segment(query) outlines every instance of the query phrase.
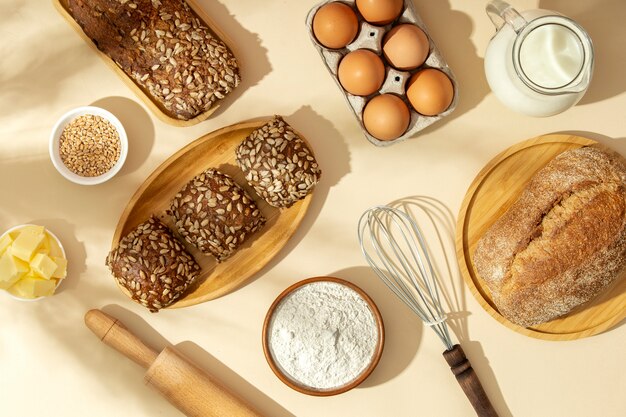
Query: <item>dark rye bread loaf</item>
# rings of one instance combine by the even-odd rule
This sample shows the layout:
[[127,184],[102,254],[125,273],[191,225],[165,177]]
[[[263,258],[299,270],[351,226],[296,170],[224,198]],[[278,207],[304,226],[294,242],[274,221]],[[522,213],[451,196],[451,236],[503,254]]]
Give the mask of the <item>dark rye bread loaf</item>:
[[626,169],[623,161],[618,155],[608,154],[591,146],[563,152],[536,173],[517,201],[492,225],[479,241],[473,258],[477,271],[487,284],[500,313],[514,323],[526,327],[546,322],[568,313],[574,308],[596,297],[602,290],[619,277],[626,264]]
[[190,243],[207,255],[214,255],[219,263],[231,256],[248,237],[265,224],[266,220],[248,193],[237,184],[227,175],[215,169],[207,169],[187,183],[176,195],[172,201],[169,211],[174,220],[178,233]]
[[238,63],[230,50],[195,14],[183,0],[68,0],[70,13],[88,37],[149,95],[168,116],[183,120],[189,120],[210,109],[216,101],[223,98],[240,83]]
[[200,267],[167,227],[157,219],[152,217],[121,239],[118,246],[108,254],[106,263],[117,282],[128,290],[134,300],[154,312],[171,304],[181,296],[195,279],[199,273]]
[[272,120],[252,132],[236,149],[237,164],[244,173],[249,185],[253,187],[256,193],[273,206],[281,208],[288,207],[307,196],[317,184],[321,176],[321,171],[312,151],[304,140],[279,116],[275,116]]

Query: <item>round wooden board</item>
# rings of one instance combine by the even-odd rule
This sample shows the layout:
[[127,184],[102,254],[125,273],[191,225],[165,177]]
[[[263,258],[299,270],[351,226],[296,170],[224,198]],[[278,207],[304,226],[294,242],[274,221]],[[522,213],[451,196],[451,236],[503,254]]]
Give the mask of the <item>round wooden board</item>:
[[[223,128],[203,136],[177,152],[157,168],[136,191],[122,214],[113,237],[112,248],[117,246],[121,238],[153,214],[157,216],[173,230],[173,222],[165,212],[175,194],[193,177],[208,168],[213,167],[229,175],[252,196],[267,221],[263,228],[251,236],[233,256],[223,262],[218,264],[214,258],[202,254],[199,250],[183,241],[186,248],[194,257],[202,269],[196,284],[189,290],[185,296],[167,308],[179,308],[198,304],[225,295],[242,285],[271,260],[287,242],[299,226],[310,204],[312,194],[288,208],[280,210],[269,205],[263,200],[248,186],[243,173],[236,165],[235,150],[239,143],[254,130],[266,123],[268,119],[237,124]],[[123,292],[130,296],[126,289],[118,285]]]
[[493,302],[488,288],[475,269],[472,258],[478,240],[485,232],[516,200],[532,176],[558,154],[564,151],[597,144],[594,140],[570,135],[554,134],[542,136],[519,143],[502,152],[486,165],[470,186],[463,201],[456,227],[456,245],[457,257],[462,274],[471,291],[483,308],[502,324],[522,334],[540,339],[560,341],[577,339],[597,334],[613,327],[626,318],[626,277],[622,277],[610,288],[592,301],[553,321],[529,328],[525,328],[512,323],[499,313]]

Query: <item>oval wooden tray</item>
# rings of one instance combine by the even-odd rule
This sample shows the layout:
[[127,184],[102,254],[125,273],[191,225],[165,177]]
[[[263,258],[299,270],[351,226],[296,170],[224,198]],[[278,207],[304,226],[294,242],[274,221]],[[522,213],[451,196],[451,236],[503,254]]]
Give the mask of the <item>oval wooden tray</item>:
[[[218,109],[221,104],[221,100],[217,102],[208,110],[189,120],[180,120],[165,113],[165,108],[159,103],[153,100],[149,94],[138,84],[131,78],[106,54],[99,50],[92,40],[86,35],[80,26],[74,19],[69,11],[68,0],[53,0],[54,6],[67,22],[97,53],[104,61],[143,102],[160,120],[172,125],[182,127],[195,125],[207,119]],[[236,52],[232,47],[233,43],[223,33],[216,29],[217,25],[210,18],[197,3],[197,0],[186,0],[186,1],[195,14],[199,17],[215,35],[224,42],[233,53],[237,56]]]
[[555,134],[542,136],[519,143],[502,152],[486,165],[470,186],[463,201],[456,227],[456,245],[457,257],[462,274],[472,293],[483,308],[502,324],[524,335],[547,340],[572,340],[595,335],[611,328],[626,318],[626,277],[621,277],[614,285],[591,302],[576,309],[561,318],[530,328],[525,328],[512,323],[500,314],[492,301],[488,288],[475,269],[472,258],[477,241],[484,233],[515,201],[532,176],[553,158],[563,151],[596,144],[596,141],[576,136]]
[[[198,304],[225,295],[242,285],[271,260],[287,242],[299,226],[310,204],[312,194],[287,209],[280,210],[270,206],[254,193],[253,189],[248,186],[243,174],[235,164],[235,150],[241,141],[257,128],[264,124],[269,120],[262,120],[237,124],[223,128],[203,136],[174,154],[156,169],[137,190],[122,214],[113,237],[112,248],[116,247],[121,238],[152,214],[158,215],[172,229],[173,223],[165,212],[175,194],[193,177],[207,168],[214,167],[229,175],[251,195],[268,221],[264,227],[252,235],[234,255],[225,261],[218,264],[213,257],[206,256],[192,246],[183,241],[186,247],[200,265],[202,270],[195,286],[189,290],[185,296],[167,308],[179,308]],[[122,292],[129,294],[121,285]]]

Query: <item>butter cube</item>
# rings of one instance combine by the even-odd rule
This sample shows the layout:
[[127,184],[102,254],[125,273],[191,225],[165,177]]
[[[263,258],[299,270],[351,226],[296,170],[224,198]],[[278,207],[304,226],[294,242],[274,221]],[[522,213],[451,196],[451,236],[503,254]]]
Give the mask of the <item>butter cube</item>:
[[25,228],[19,234],[13,243],[12,248],[12,255],[27,262],[28,262],[40,246],[45,238],[45,234],[43,231],[43,227],[41,227],[41,231],[37,228],[30,226]]
[[[20,279],[13,285],[7,289],[8,292],[13,295],[18,297],[25,298],[35,298],[29,295],[29,290],[25,287],[28,286],[28,281],[23,279]],[[31,293],[32,293],[32,289],[31,287],[30,292]]]
[[48,255],[52,257],[64,257],[64,255],[58,242],[52,236],[48,235],[47,236],[47,240],[49,251]]
[[51,258],[57,266],[56,270],[53,272],[52,277],[54,278],[58,278],[62,279],[66,277],[67,264],[67,260],[65,258],[53,256]]
[[1,239],[0,237],[0,255],[2,255],[6,250],[13,242],[13,238],[9,234],[5,234]]
[[47,280],[39,278],[29,274],[21,279],[7,290],[12,294],[22,298],[37,298],[43,296],[49,296],[53,294],[55,290],[56,282],[53,280]]
[[53,280],[38,280],[38,279],[34,281],[34,289],[33,293],[35,297],[46,296],[50,296],[54,294],[56,287],[57,282]]
[[52,280],[43,280],[34,278],[32,279],[33,285],[33,296],[36,297],[46,296],[50,296],[54,294],[56,285],[56,281]]
[[37,250],[38,253],[42,253],[46,255],[50,255],[50,246],[49,241],[50,239],[47,233],[44,233],[44,238],[41,243],[38,249]]
[[38,276],[43,278],[47,280],[51,278],[53,273],[56,271],[58,265],[48,256],[42,253],[37,253],[30,262],[30,266],[33,272]]
[[14,257],[11,253],[11,249],[7,249],[0,258],[0,288],[7,289],[13,285],[24,275],[29,271],[29,265],[21,260]]
[[26,232],[32,233],[35,234],[45,234],[45,228],[44,226],[34,225],[25,225],[27,226],[20,227],[18,230],[19,233]]

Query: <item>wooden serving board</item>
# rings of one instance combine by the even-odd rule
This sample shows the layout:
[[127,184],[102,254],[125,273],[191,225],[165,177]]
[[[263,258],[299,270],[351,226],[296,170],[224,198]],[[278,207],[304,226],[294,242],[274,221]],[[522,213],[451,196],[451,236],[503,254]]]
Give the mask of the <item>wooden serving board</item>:
[[626,318],[626,276],[622,276],[613,286],[592,301],[553,321],[528,328],[521,327],[510,322],[499,313],[493,302],[488,287],[474,268],[473,257],[477,242],[491,225],[514,203],[533,175],[557,155],[564,151],[597,144],[594,140],[570,135],[555,134],[542,136],[522,142],[509,148],[490,161],[477,176],[469,188],[463,201],[456,227],[456,243],[457,257],[462,274],[471,291],[483,308],[502,324],[524,335],[547,340],[573,340],[597,334],[613,327]]
[[[243,173],[236,165],[235,150],[239,143],[254,130],[266,123],[270,119],[236,124],[223,128],[203,136],[174,154],[156,169],[137,190],[125,209],[117,225],[112,242],[112,249],[118,245],[120,239],[153,214],[157,215],[160,219],[174,230],[173,223],[165,212],[169,207],[172,198],[189,180],[204,170],[213,167],[231,176],[252,197],[267,220],[264,227],[252,235],[234,255],[220,264],[212,257],[205,255],[182,239],[180,239],[202,268],[196,284],[184,295],[186,296],[167,308],[178,308],[198,304],[224,295],[236,289],[248,280],[272,259],[288,241],[300,224],[310,204],[312,193],[289,208],[280,210],[269,205],[248,186]],[[123,292],[130,296],[126,289],[120,286]]]
[[[160,120],[172,125],[182,127],[195,125],[209,118],[220,106],[221,100],[216,102],[210,109],[192,119],[186,120],[181,120],[170,116],[165,112],[165,108],[159,103],[153,100],[147,91],[130,77],[106,54],[99,50],[92,40],[86,35],[80,26],[74,19],[69,11],[68,0],[53,0],[54,6],[67,22],[92,48],[103,60],[143,102]],[[216,36],[224,42],[233,53],[237,56],[236,52],[231,46],[233,43],[222,33],[216,29],[216,25],[197,3],[197,0],[185,0],[200,19]]]

